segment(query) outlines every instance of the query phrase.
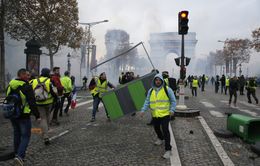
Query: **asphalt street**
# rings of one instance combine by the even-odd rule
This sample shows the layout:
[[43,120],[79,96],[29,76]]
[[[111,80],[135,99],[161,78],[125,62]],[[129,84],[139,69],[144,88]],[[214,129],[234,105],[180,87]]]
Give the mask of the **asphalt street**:
[[[90,124],[92,105],[92,97],[87,93],[80,93],[78,99],[77,108],[69,112],[71,116],[65,116],[60,118],[61,126],[51,126],[49,133],[53,139],[49,146],[45,146],[42,141],[39,134],[33,132],[26,158],[26,165],[35,165],[39,166],[50,165],[113,165],[181,165],[186,166],[201,165],[225,165],[224,161],[230,159],[233,165],[246,166],[260,165],[260,159],[250,149],[250,144],[246,143],[237,137],[229,138],[224,138],[216,137],[216,141],[220,143],[220,145],[212,141],[206,129],[211,130],[222,128],[226,128],[226,117],[225,112],[237,113],[250,116],[260,116],[260,105],[248,104],[245,96],[238,96],[237,107],[229,107],[227,103],[229,95],[215,94],[213,90],[213,86],[208,85],[205,92],[198,91],[198,97],[191,97],[190,89],[185,89],[186,95],[190,96],[185,102],[188,107],[200,110],[201,117],[191,118],[186,118],[176,117],[174,121],[171,121],[172,140],[173,150],[173,154],[170,160],[166,160],[161,157],[164,152],[164,147],[152,145],[156,138],[152,127],[145,124],[150,120],[150,112],[147,112],[144,117],[128,115],[112,122],[107,121],[102,103],[98,110],[96,122]],[[9,121],[5,119],[0,115],[0,131],[1,135],[0,144],[0,148],[12,144],[12,129]],[[228,156],[220,156],[217,150],[220,146]],[[0,162],[2,166],[12,165],[14,161],[10,160],[8,161]],[[208,127],[203,127],[203,119]],[[260,93],[258,88],[257,92],[258,98]],[[38,125],[33,121],[34,127]]]

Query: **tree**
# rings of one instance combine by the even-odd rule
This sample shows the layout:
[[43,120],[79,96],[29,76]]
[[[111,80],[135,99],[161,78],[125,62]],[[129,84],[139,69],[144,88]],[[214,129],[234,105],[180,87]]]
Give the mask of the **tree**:
[[236,70],[239,64],[246,63],[248,63],[250,59],[250,47],[251,43],[250,40],[246,39],[227,39],[225,42],[224,48],[223,50],[225,58],[232,64],[229,64],[229,65],[231,69],[229,70],[236,74]]
[[50,67],[53,68],[53,57],[59,50],[61,46],[67,46],[71,48],[80,48],[80,41],[83,35],[83,30],[80,28],[78,28],[78,9],[76,0],[53,0],[49,1],[37,0],[9,0],[6,4],[6,20],[7,20],[5,28],[6,32],[14,39],[19,40],[28,40],[34,37],[48,50],[48,53],[44,53],[50,57]]
[[4,33],[5,17],[5,0],[1,0],[0,3],[1,1],[0,12],[0,91],[3,91],[5,88],[5,50],[4,37]]
[[260,27],[258,28],[253,31],[252,32],[252,39],[253,37],[252,44],[252,48],[253,48],[258,52],[260,52]]

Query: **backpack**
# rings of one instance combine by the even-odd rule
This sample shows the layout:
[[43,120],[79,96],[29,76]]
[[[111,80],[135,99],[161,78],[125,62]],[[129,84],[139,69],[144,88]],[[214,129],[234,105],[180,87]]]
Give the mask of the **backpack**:
[[10,119],[14,119],[19,118],[24,108],[20,94],[21,85],[15,90],[11,90],[11,91],[6,97],[3,102],[3,114],[5,118]]
[[38,83],[34,90],[34,91],[36,102],[40,102],[44,101],[48,99],[48,95],[49,93],[47,91],[45,83],[49,78],[47,78],[42,82],[41,83],[38,77],[37,80]]

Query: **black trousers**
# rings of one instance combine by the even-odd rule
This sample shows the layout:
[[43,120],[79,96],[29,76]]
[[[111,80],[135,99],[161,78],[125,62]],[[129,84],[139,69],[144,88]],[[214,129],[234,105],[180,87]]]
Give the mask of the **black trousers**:
[[230,89],[229,92],[230,97],[229,100],[229,104],[231,104],[232,98],[233,95],[234,97],[234,104],[236,104],[237,98],[237,91],[232,89]]
[[256,96],[256,90],[251,88],[252,89],[248,88],[247,91],[247,93],[248,103],[252,103],[251,99],[251,95],[252,95],[256,102],[257,105],[258,103],[258,98]]
[[229,86],[225,86],[225,95],[226,95],[229,88]]
[[65,93],[61,99],[60,110],[60,115],[62,115],[64,102],[66,97],[68,102],[66,108],[64,110],[65,113],[67,113],[71,104],[72,98],[72,97],[71,93]]
[[61,103],[61,98],[57,97],[59,98],[55,98],[52,106],[53,115],[52,119],[55,120],[57,120],[58,113],[61,106],[60,107]]
[[169,127],[170,117],[169,115],[161,118],[154,118],[153,116],[153,123],[154,129],[156,133],[158,138],[161,140],[165,140],[165,149],[166,151],[171,150],[172,146],[171,148],[170,141],[170,136]]
[[240,95],[244,95],[244,86],[240,86]]
[[197,87],[192,87],[192,94],[193,96],[197,96]]

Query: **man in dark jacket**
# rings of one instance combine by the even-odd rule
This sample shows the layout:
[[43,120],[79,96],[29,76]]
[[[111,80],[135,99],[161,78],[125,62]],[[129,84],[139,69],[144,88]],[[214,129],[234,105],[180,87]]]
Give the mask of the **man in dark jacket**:
[[239,78],[240,91],[240,95],[244,95],[244,86],[245,88],[246,81],[243,75],[240,77]]
[[28,147],[31,134],[31,123],[30,114],[33,113],[39,123],[41,121],[40,116],[40,115],[37,108],[33,90],[30,84],[28,83],[30,75],[28,71],[25,69],[20,69],[17,74],[17,78],[13,80],[11,80],[8,86],[7,91],[7,95],[8,95],[19,88],[19,93],[21,97],[22,101],[22,103],[24,106],[22,111],[20,117],[16,118],[12,118],[11,121],[13,127],[14,137],[14,151],[16,156],[14,160],[15,161],[15,165],[23,165],[27,147]]
[[237,77],[235,75],[234,77],[230,79],[229,88],[229,92],[230,96],[229,101],[229,106],[231,105],[232,97],[233,95],[234,97],[234,105],[236,108],[237,95],[237,91],[239,88],[239,82]]
[[51,122],[51,124],[54,124],[59,125],[58,118],[58,113],[60,108],[61,102],[61,98],[63,94],[63,89],[64,89],[61,83],[60,78],[60,68],[58,67],[54,67],[53,70],[53,74],[51,76],[51,81],[54,87],[53,89],[57,95],[58,96],[54,98],[54,100],[52,108],[53,112],[53,116]]
[[221,94],[224,92],[225,88],[226,77],[223,75],[222,76],[220,79],[221,85]]

